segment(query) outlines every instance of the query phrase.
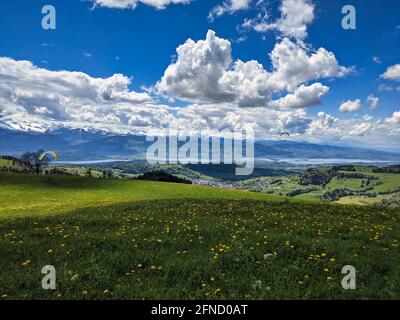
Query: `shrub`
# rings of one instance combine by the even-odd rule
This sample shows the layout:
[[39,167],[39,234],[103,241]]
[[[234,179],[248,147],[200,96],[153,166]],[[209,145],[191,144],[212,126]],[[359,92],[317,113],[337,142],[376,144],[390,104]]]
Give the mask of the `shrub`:
[[342,197],[354,195],[354,193],[352,190],[345,188],[339,188],[337,189],[325,191],[326,192],[322,195],[321,200],[329,202],[337,201],[341,199]]
[[139,180],[159,181],[162,182],[178,183],[187,184],[191,184],[193,183],[189,180],[172,175],[163,171],[151,171],[153,172],[148,172],[136,178]]

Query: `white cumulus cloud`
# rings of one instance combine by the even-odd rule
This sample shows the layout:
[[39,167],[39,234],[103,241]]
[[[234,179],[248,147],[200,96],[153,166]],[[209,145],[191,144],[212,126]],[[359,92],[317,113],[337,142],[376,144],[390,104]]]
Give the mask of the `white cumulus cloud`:
[[400,82],[400,64],[396,64],[387,68],[387,70],[381,76],[381,78],[387,80],[391,80],[395,81]]
[[309,86],[301,85],[293,94],[289,94],[278,100],[270,103],[280,109],[289,108],[304,108],[321,104],[321,98],[329,92],[329,87],[325,86],[320,83],[316,83]]
[[399,125],[400,123],[400,111],[397,111],[393,113],[392,117],[384,119],[386,120],[384,121],[388,124],[393,125]]
[[316,50],[312,50],[301,44],[295,43],[285,37],[282,41],[276,44],[270,55],[273,71],[269,80],[270,84],[277,90],[287,89],[288,90],[294,90],[299,85],[305,82],[326,78],[343,77],[350,73],[351,69],[339,65],[334,54],[323,48]]
[[18,61],[10,58],[0,57],[0,120],[16,125],[32,123],[39,128],[51,127],[55,123],[78,123],[82,126],[89,125],[102,126],[111,125],[115,128],[122,126],[167,126],[173,119],[167,106],[153,105],[152,98],[146,93],[135,92],[129,89],[132,80],[121,74],[115,74],[107,78],[94,78],[82,72],[58,71],[52,71],[38,67],[29,61]]
[[262,32],[263,33],[272,30],[276,30],[285,36],[302,40],[307,37],[308,32],[307,31],[308,26],[314,21],[315,16],[314,12],[315,8],[314,4],[309,0],[282,0],[279,10],[280,9],[281,17],[275,21],[269,21],[269,13],[265,8],[254,18],[245,20],[243,27],[252,29],[258,32]]
[[361,108],[361,100],[359,99],[353,100],[355,101],[349,100],[347,101],[342,103],[339,110],[344,113],[353,113],[359,111]]
[[334,136],[340,134],[342,130],[338,119],[324,112],[319,112],[316,118],[311,121],[307,130],[307,133],[312,136]]
[[[193,103],[210,103],[231,102],[243,107],[267,106],[271,100],[271,96],[275,93],[294,92],[302,85],[309,81],[335,77],[344,77],[350,70],[339,65],[334,54],[324,49],[312,50],[301,44],[297,44],[286,38],[276,44],[270,55],[273,70],[267,71],[258,61],[250,61],[244,62],[240,60],[233,61],[231,43],[227,40],[217,37],[214,31],[209,30],[205,40],[194,41],[190,39],[177,48],[177,60],[167,68],[161,80],[157,83],[156,88],[159,94],[166,94],[173,98]],[[327,92],[327,87],[315,85],[304,90],[304,85],[296,95],[303,94],[302,101],[306,101],[304,95],[317,94],[314,98],[308,97],[308,101],[314,104],[319,102],[319,98]],[[293,96],[287,96],[286,101],[293,101]]]

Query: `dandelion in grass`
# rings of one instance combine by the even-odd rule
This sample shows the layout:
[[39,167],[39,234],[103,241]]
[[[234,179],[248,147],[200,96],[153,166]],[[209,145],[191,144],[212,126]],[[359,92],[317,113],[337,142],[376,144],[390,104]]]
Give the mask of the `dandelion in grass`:
[[30,265],[31,264],[31,260],[29,259],[25,260],[22,264],[24,267],[25,265],[25,267]]

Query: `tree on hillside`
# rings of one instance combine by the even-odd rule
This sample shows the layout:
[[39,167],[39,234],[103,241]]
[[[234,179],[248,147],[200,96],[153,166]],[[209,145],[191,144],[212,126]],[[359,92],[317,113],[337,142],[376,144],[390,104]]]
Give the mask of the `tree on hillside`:
[[322,170],[318,168],[309,168],[299,176],[299,184],[304,186],[313,185],[320,185],[324,188],[325,188],[327,184],[331,181],[334,176],[337,176],[337,171],[333,170]]
[[49,158],[46,156],[41,158],[41,156],[44,152],[44,150],[40,150],[36,152],[28,152],[24,153],[21,157],[21,160],[25,162],[30,165],[30,167],[37,173],[35,174],[40,174],[43,168],[47,166],[49,162]]
[[157,181],[166,182],[177,183],[188,184],[192,184],[192,181],[172,175],[166,172],[162,171],[151,171],[153,172],[148,172],[136,178],[139,180]]

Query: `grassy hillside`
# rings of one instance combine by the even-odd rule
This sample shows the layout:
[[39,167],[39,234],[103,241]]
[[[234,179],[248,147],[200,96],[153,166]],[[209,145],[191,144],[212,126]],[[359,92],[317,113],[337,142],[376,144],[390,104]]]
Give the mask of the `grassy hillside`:
[[[400,254],[398,248],[400,233],[400,212],[383,209],[288,201],[266,195],[191,186],[139,181],[108,180],[73,177],[44,177],[13,175],[0,175],[0,298],[7,299],[196,299],[368,298],[400,298]],[[57,288],[54,292],[41,290],[41,267],[49,264],[55,266],[57,273]],[[349,264],[357,268],[357,290],[346,291],[341,288],[342,267]]]
[[189,198],[198,199],[246,199],[275,200],[280,197],[269,197],[265,195],[252,193],[244,191],[227,190],[205,187],[134,180],[98,179],[86,177],[73,177],[43,176],[12,174],[0,174],[0,219],[3,218],[50,215],[58,214],[71,211],[86,206],[99,206],[144,200],[175,199]]

